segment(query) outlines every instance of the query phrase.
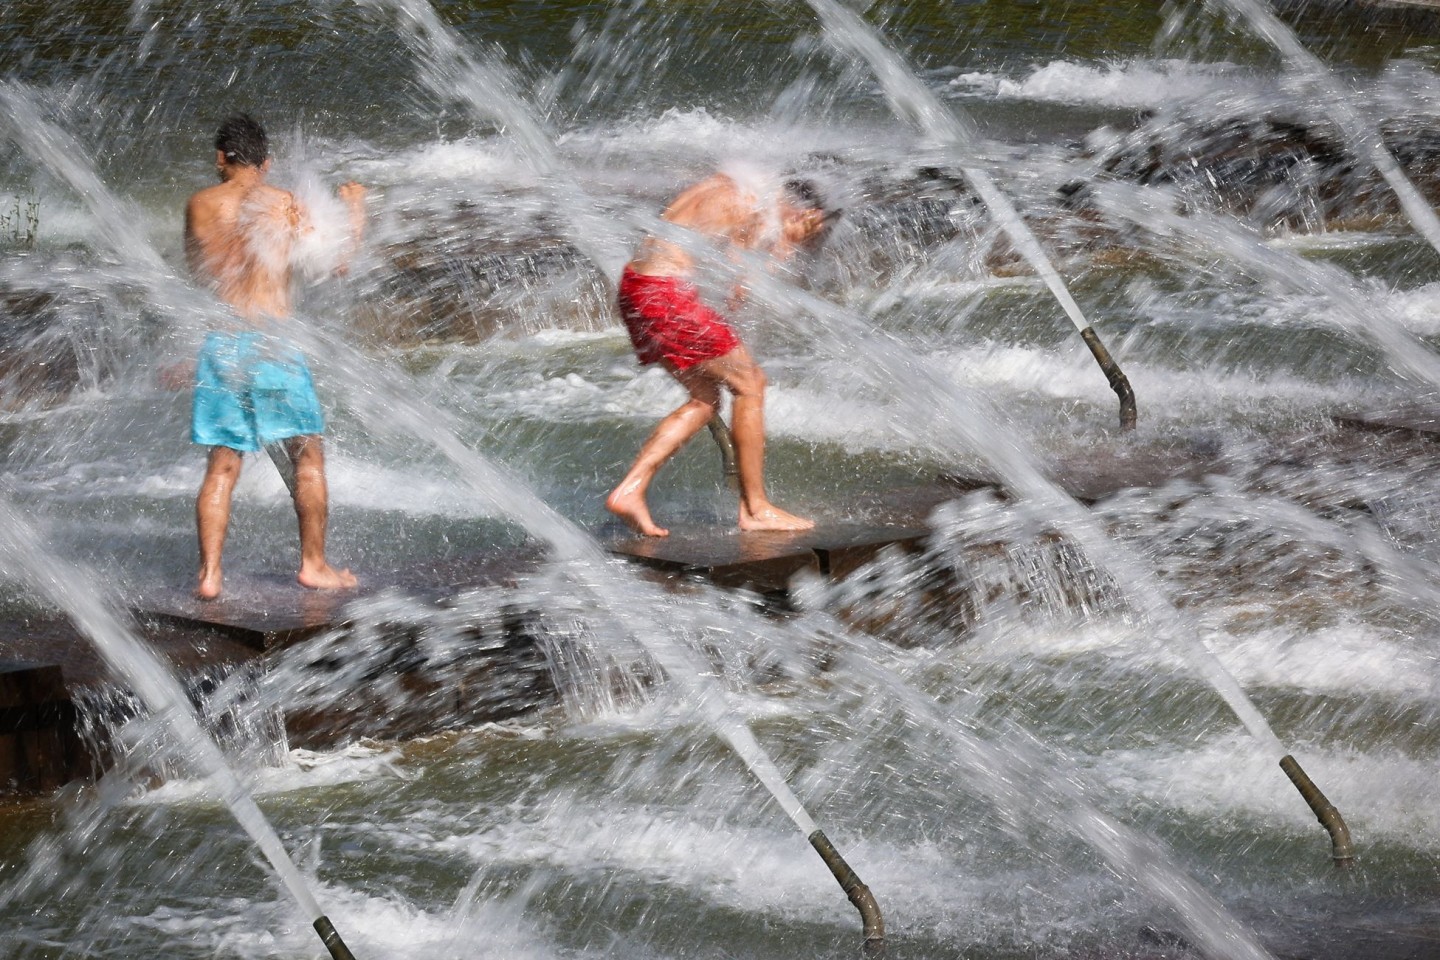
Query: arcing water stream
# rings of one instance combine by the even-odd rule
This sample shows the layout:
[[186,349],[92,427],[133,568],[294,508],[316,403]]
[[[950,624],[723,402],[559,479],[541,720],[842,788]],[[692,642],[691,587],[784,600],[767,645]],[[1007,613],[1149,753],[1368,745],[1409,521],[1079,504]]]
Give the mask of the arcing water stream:
[[1407,218],[1433,248],[1440,252],[1440,218],[1406,175],[1384,143],[1380,130],[1366,119],[1353,103],[1353,97],[1324,65],[1298,41],[1294,32],[1276,17],[1263,0],[1224,0],[1225,4],[1247,20],[1256,33],[1275,47],[1301,76],[1319,92],[1326,109],[1340,127],[1350,148],[1371,163],[1394,192]]
[[902,119],[908,119],[928,138],[934,138],[944,150],[953,150],[958,168],[1012,244],[1045,283],[1096,358],[1121,403],[1120,418],[1122,429],[1134,429],[1137,415],[1135,398],[1130,384],[1100,340],[1037,239],[1012,204],[994,182],[971,158],[975,150],[976,129],[972,120],[939,103],[859,16],[833,0],[808,0],[825,26],[826,38],[842,51],[848,51],[873,68],[892,107]]
[[[1148,417],[1126,449],[1217,449],[1231,485],[1180,480],[1097,511],[1282,734],[1314,758],[1338,802],[1360,819],[1365,895],[1316,869],[1315,828],[1205,685],[1147,637],[1134,603],[1066,607],[1063,569],[1030,568],[1025,538],[1057,526],[1035,465],[1116,447],[1088,370],[1053,335],[1051,298],[1027,278],[996,279],[985,266],[983,218],[940,176],[916,171],[936,153],[895,125],[858,71],[833,71],[770,9],[441,6],[462,50],[501,45],[543,105],[563,191],[516,160],[504,133],[429,88],[411,89],[416,48],[338,4],[325,17],[249,2],[233,12],[140,3],[110,25],[84,3],[61,4],[43,42],[18,18],[0,21],[6,70],[73,130],[131,207],[126,224],[177,264],[177,203],[203,181],[213,121],[230,108],[258,110],[282,145],[276,177],[294,183],[292,125],[328,180],[354,177],[375,185],[374,266],[356,304],[312,296],[325,314],[310,345],[324,383],[349,384],[331,405],[335,552],[382,583],[391,570],[485,550],[531,524],[575,559],[534,592],[475,592],[446,612],[458,629],[511,599],[598,633],[600,655],[624,660],[636,634],[595,613],[596,593],[578,587],[612,476],[673,397],[665,377],[637,372],[612,317],[586,299],[586,275],[604,275],[683,181],[739,156],[772,170],[804,169],[843,198],[847,217],[807,274],[820,296],[766,286],[778,323],[739,318],[771,376],[772,478],[784,500],[837,520],[883,517],[865,498],[953,468],[991,446],[1021,467],[1019,506],[972,499],[946,514],[933,556],[958,571],[989,543],[997,593],[965,618],[914,617],[909,651],[849,640],[820,612],[769,628],[740,599],[659,595],[607,584],[624,614],[668,623],[731,694],[610,701],[603,681],[587,711],[380,753],[303,758],[291,769],[257,774],[282,835],[312,836],[309,869],[347,937],[387,956],[772,956],[854,949],[854,920],[789,824],[767,824],[753,792],[702,737],[674,735],[698,709],[738,711],[785,772],[798,807],[831,825],[884,905],[907,954],[1014,958],[1186,951],[1176,940],[1157,945],[1136,932],[1181,920],[1207,954],[1245,953],[1201,931],[1207,895],[1279,954],[1348,955],[1346,930],[1380,917],[1414,918],[1433,887],[1433,598],[1411,590],[1432,568],[1434,511],[1424,447],[1348,448],[1325,427],[1333,409],[1400,398],[1384,353],[1307,319],[1328,298],[1243,284],[1226,268],[1105,266],[1101,249],[1057,254],[1101,328],[1115,329]],[[58,294],[49,341],[74,349],[85,386],[54,405],[21,400],[0,431],[7,484],[62,554],[100,567],[131,598],[191,576],[190,501],[198,478],[182,403],[150,387],[147,316],[170,307],[127,301],[105,245],[42,163],[0,156],[13,189],[43,198],[41,244],[6,261],[5,288]],[[1068,165],[1066,139],[1127,122],[1136,99],[1164,109],[1207,90],[1207,103],[1282,109],[1265,73],[1146,59],[1153,22],[1100,4],[1062,27],[910,4],[891,24],[941,99],[962,99],[1011,167],[1004,181],[1049,240],[1055,218],[1040,198]],[[230,863],[245,858],[178,784],[111,814],[122,827],[92,846],[112,875],[103,909],[53,903],[47,918],[10,900],[3,919],[18,956],[45,957],[55,943],[98,955],[214,953],[213,929],[242,957],[284,957],[307,944]],[[1383,234],[1329,238],[1356,287],[1423,339],[1433,335],[1423,269],[1412,248]],[[284,570],[289,504],[268,470],[250,470],[238,501],[231,567],[240,590],[251,571]],[[657,486],[657,510],[686,523],[728,527],[728,497],[715,490],[709,451],[687,452]],[[878,599],[923,594],[925,571],[877,566],[867,585]],[[583,225],[555,216],[565,189],[602,200]],[[1206,878],[1156,914],[1154,885]],[[1160,840],[1179,870],[1147,874],[1156,850],[1123,823]],[[384,630],[346,647],[362,665],[383,652]],[[1016,590],[1017,566],[1057,600],[1050,608]],[[875,306],[866,328],[826,302]],[[7,850],[44,831],[17,816]],[[30,600],[4,597],[13,623],[33,616]],[[420,632],[439,630],[437,614],[412,611]],[[182,898],[163,865],[183,860]]]
[[[438,450],[458,468],[479,494],[547,545],[555,562],[580,565],[587,587],[610,615],[640,642],[684,692],[704,705],[701,713],[772,795],[808,840],[816,844],[863,914],[867,942],[883,948],[884,930],[869,892],[855,893],[856,878],[785,783],[783,776],[746,726],[707,691],[703,672],[641,617],[613,599],[616,590],[603,573],[605,558],[597,544],[524,488],[458,442],[442,414],[418,404],[381,369],[341,343],[323,343],[297,323],[292,338],[312,354],[331,354],[331,371],[342,369],[356,399],[353,407],[373,433],[388,433],[402,443],[419,441]],[[103,649],[109,664],[133,683],[151,711],[180,727],[183,739],[203,762],[199,765],[222,788],[221,795],[284,878],[337,960],[350,955],[329,920],[323,915],[275,836],[217,751],[202,752],[210,743],[195,723],[172,718],[177,702],[162,681],[166,675],[159,662],[113,621],[102,621],[93,611],[77,605],[80,595],[97,593],[78,573],[71,577],[36,538],[33,543],[16,540],[7,552],[19,563],[33,564],[37,583],[81,581],[78,591],[52,593],[62,607]],[[42,118],[23,90],[0,88],[0,97],[11,107],[16,136],[35,146],[35,153],[81,193],[106,229],[104,234],[119,257],[136,259],[136,271],[146,276],[154,301],[164,304],[169,286],[158,255],[142,239],[127,232],[118,202],[91,171],[75,159],[62,133]],[[534,134],[528,142],[544,173],[552,173],[547,143],[494,70],[470,76],[479,67],[460,53],[428,8],[411,5],[407,10],[415,19],[417,45],[423,36],[439,49],[428,59],[457,63],[466,77],[481,84],[470,92],[471,99],[487,93],[509,107],[503,114]]]
[[[1229,672],[1196,640],[1143,569],[1112,548],[1073,501],[1038,471],[1023,453],[1000,441],[1000,431],[983,423],[981,431],[960,430],[972,449],[991,460],[1001,478],[1024,496],[1032,498],[1041,512],[1050,516],[1116,576],[1133,601],[1167,641],[1178,644],[1266,750],[1272,752],[1277,762],[1286,752],[1270,728]],[[898,60],[859,19],[830,0],[811,0],[838,46],[853,50],[876,70],[898,114],[920,118],[925,134],[937,137],[943,145],[969,152],[963,133],[970,124],[945,120],[949,113],[908,74]],[[995,216],[1006,224],[1007,235],[1030,237],[1023,251],[1052,288],[1066,289],[1014,209],[982,174],[963,166],[970,182],[986,184],[977,190]],[[876,346],[877,369],[882,369],[899,384],[921,372],[908,359]],[[972,399],[958,395],[938,377],[928,377],[933,407],[976,407]],[[837,325],[835,311],[817,306],[832,327]],[[1073,303],[1067,292],[1059,298],[1062,304]],[[1078,328],[1089,327],[1082,318],[1075,321]]]
[[156,654],[128,629],[113,608],[100,581],[87,571],[56,559],[52,549],[9,504],[0,499],[0,569],[8,580],[23,581],[58,605],[84,634],[93,640],[104,661],[141,698],[153,717],[172,732],[176,749],[186,756],[195,774],[205,779],[209,790],[228,807],[240,824],[266,858],[336,960],[354,960],[276,834],[250,794],[231,769],[222,752],[196,720],[182,688]]

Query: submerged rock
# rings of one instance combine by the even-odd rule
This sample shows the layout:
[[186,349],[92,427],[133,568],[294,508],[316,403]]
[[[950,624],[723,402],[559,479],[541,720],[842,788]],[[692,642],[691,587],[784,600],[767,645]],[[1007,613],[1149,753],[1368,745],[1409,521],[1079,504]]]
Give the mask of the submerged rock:
[[[1401,211],[1392,191],[1369,162],[1352,151],[1334,125],[1271,117],[1210,119],[1168,114],[1148,116],[1130,132],[1096,131],[1080,150],[1080,157],[1093,165],[1098,180],[1109,179],[1175,189],[1189,206],[1232,214],[1260,229],[1311,232],[1339,229],[1372,229],[1395,220]],[[1380,131],[1388,148],[1420,192],[1432,200],[1440,195],[1440,126],[1434,118],[1413,117],[1386,122]],[[1085,208],[1089,184],[1076,180],[1061,187],[1061,193],[1070,209]]]
[[57,299],[54,294],[36,290],[0,289],[0,409],[15,410],[31,404],[49,405],[63,399],[79,380],[78,358],[70,341],[60,333],[57,317]]
[[494,220],[472,205],[463,205],[450,212],[408,214],[396,238],[383,245],[381,267],[376,271],[356,317],[356,327],[366,338],[389,345],[413,345],[432,341],[474,343],[502,333],[530,333],[554,327],[585,331],[602,329],[613,324],[611,284],[599,269],[544,219],[524,234],[492,234]]

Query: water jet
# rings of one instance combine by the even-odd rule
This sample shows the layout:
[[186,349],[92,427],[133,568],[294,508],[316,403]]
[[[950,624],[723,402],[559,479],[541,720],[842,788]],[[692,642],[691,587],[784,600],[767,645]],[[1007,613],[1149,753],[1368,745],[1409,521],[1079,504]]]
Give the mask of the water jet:
[[[1074,249],[1060,270],[1124,365],[1148,411],[1125,442],[1145,458],[1200,446],[1242,478],[1225,495],[1188,475],[1146,491],[1121,490],[1094,509],[1182,607],[1364,838],[1365,903],[1307,871],[1313,820],[1187,666],[1135,636],[1133,611],[1001,601],[908,651],[862,650],[826,676],[797,673],[778,692],[733,678],[734,705],[880,896],[916,958],[1105,955],[1159,952],[1138,930],[1177,928],[1169,907],[1068,833],[1027,827],[1038,804],[1022,794],[997,805],[969,792],[960,748],[931,725],[876,739],[849,716],[850,664],[880,658],[933,695],[977,694],[958,709],[981,741],[1013,754],[1004,716],[1022,716],[1053,770],[1075,770],[1095,808],[1160,843],[1275,954],[1359,959],[1362,941],[1417,949],[1434,843],[1433,597],[1413,589],[1433,570],[1433,451],[1383,438],[1334,437],[1334,410],[1371,410],[1412,394],[1373,339],[1340,336],[1299,289],[1154,257],[1123,263]],[[642,711],[599,709],[578,723],[538,715],[420,745],[388,744],[395,772],[340,753],[266,772],[281,836],[324,839],[325,897],[347,934],[394,957],[468,957],[478,941],[517,956],[606,956],[616,941],[658,957],[712,953],[752,960],[853,947],[853,915],[749,781],[694,723],[683,737]],[[626,5],[599,36],[595,11],[561,3],[532,8],[444,7],[444,18],[469,42],[504,46],[554,129],[567,174],[633,231],[679,181],[737,151],[784,166],[823,151],[858,226],[816,264],[812,281],[827,301],[878,306],[866,316],[949,379],[996,401],[1000,432],[1021,441],[1050,478],[1067,481],[1061,462],[1110,452],[1114,420],[1091,398],[1092,357],[1056,349],[1052,302],[1038,283],[973,270],[969,204],[917,192],[915,158],[933,159],[861,79],[808,58],[790,23],[751,8]],[[176,201],[185,188],[208,111],[254,95],[257,110],[315,133],[317,165],[377,184],[380,243],[424,233],[422,211],[475,201],[453,230],[504,233],[556,210],[497,131],[410,88],[411,54],[342,4],[303,24],[278,4],[145,6],[146,35],[113,40],[86,3],[52,5],[46,31],[30,30],[20,9],[0,26],[0,69],[69,104],[81,149],[134,204],[130,222],[176,264]],[[605,538],[595,495],[664,398],[665,384],[634,372],[605,311],[572,301],[557,271],[518,273],[513,297],[476,288],[499,333],[367,340],[366,351],[441,408],[463,443],[505,464],[562,516]],[[0,451],[12,495],[66,556],[88,558],[128,600],[189,574],[191,459],[178,445],[184,412],[148,386],[147,346],[120,305],[59,297],[55,333],[109,367],[51,405],[5,405]],[[921,84],[981,116],[1023,211],[1044,203],[1075,138],[1133,115],[1104,98],[1118,84],[1165,108],[1205,80],[1199,44],[1157,61],[1134,9],[1094,4],[1069,28],[1012,5],[982,12],[921,3],[896,9],[894,28],[922,66]],[[111,813],[127,832],[92,845],[117,879],[57,864],[55,910],[5,903],[3,942],[23,959],[50,950],[181,953],[207,949],[201,930],[222,930],[245,960],[270,960],[306,946],[260,942],[287,914],[250,889],[213,817],[162,792]],[[884,492],[973,464],[914,425],[948,417],[863,377],[865,342],[816,352],[805,329],[755,322],[756,348],[773,373],[774,470],[781,490],[832,518],[884,520]],[[362,427],[340,401],[334,454],[337,546],[374,573],[431,568],[510,539],[444,458]],[[1373,231],[1317,237],[1303,257],[1358,269],[1357,289],[1423,338],[1430,335],[1428,274],[1412,243]],[[105,245],[64,192],[5,154],[0,168],[47,211],[37,248],[4,258],[4,280],[44,292],[83,279],[65,244]],[[267,576],[276,567],[269,531],[289,532],[282,485],[257,469],[243,492],[255,547],[241,549],[236,569]],[[709,452],[678,462],[665,508],[703,532],[724,522]],[[999,506],[973,506],[972,540],[996,542],[995,567],[1030,562]],[[1282,511],[1332,523],[1333,538],[1260,534]],[[907,571],[897,564],[873,582],[906,621]],[[47,828],[7,814],[4,856]],[[772,641],[795,657],[824,635],[809,625]],[[598,63],[560,86],[578,36]],[[1057,65],[1102,80],[1053,92]],[[118,350],[88,353],[87,330],[114,336]],[[18,626],[31,608],[5,593],[0,608]],[[738,660],[742,644],[716,628],[709,642]],[[883,281],[861,247],[886,241]],[[1338,39],[1340,61],[1366,45],[1360,32]],[[318,310],[343,328],[346,309],[319,296]],[[1344,536],[1352,516],[1368,518],[1368,540]],[[688,603],[661,605],[666,625],[684,620]],[[1204,524],[1184,510],[1197,496],[1212,513]],[[1233,82],[1271,83],[1264,63]],[[1146,258],[1164,242],[1142,233]],[[1356,89],[1379,86],[1359,67]]]

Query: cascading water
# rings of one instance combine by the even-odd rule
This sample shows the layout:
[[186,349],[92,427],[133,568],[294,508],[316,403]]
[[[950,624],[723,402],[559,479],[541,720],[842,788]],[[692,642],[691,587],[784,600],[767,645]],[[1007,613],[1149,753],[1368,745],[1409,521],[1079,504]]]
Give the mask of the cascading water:
[[1313,264],[1288,251],[1272,249],[1236,224],[1212,215],[1199,214],[1181,215],[1175,208],[1175,198],[1164,193],[1106,183],[1097,189],[1096,200],[1108,216],[1140,225],[1163,239],[1172,240],[1192,262],[1217,254],[1249,273],[1271,282],[1292,286],[1303,294],[1320,294],[1330,307],[1322,318],[1359,341],[1371,340],[1397,373],[1417,379],[1430,388],[1440,388],[1440,358],[1431,346],[1408,331],[1402,323],[1372,303],[1353,278],[1329,264]]
[[1352,102],[1352,96],[1325,66],[1298,41],[1293,31],[1280,21],[1262,0],[1221,0],[1224,4],[1249,23],[1256,33],[1276,48],[1296,72],[1320,93],[1324,107],[1340,127],[1351,149],[1371,163],[1394,192],[1406,217],[1431,246],[1440,252],[1440,218],[1404,172],[1384,143],[1378,128],[1367,120]]
[[[604,556],[595,542],[485,460],[462,446],[442,417],[417,406],[400,387],[358,353],[339,344],[323,344],[297,323],[292,336],[297,343],[331,355],[330,370],[345,369],[344,381],[355,386],[353,406],[367,427],[384,430],[402,441],[424,440],[457,466],[476,491],[550,546],[555,561],[603,568]],[[668,645],[646,621],[609,599],[615,592],[606,579],[590,573],[588,586],[604,608],[640,641],[679,685],[706,705],[702,714],[773,796],[806,838],[818,846],[865,918],[867,944],[883,946],[884,930],[873,900],[786,785],[783,776],[743,722],[736,719],[706,690],[703,671],[689,662],[687,654]],[[14,109],[14,121],[28,137],[47,146],[39,153],[100,212],[107,240],[123,256],[136,256],[140,270],[153,274],[156,286],[165,278],[160,259],[142,239],[128,233],[117,202],[88,168],[73,159],[73,152],[55,148],[65,140],[17,89],[4,89],[0,93]],[[438,48],[427,62],[438,58],[453,64],[476,85],[468,94],[470,101],[488,93],[508,109],[502,114],[530,133],[528,156],[545,173],[554,173],[548,143],[537,125],[530,122],[498,72],[481,70],[460,52],[426,5],[409,5],[405,10],[418,22],[417,41],[423,37]],[[301,885],[300,890],[317,930],[336,957],[349,956],[344,943]],[[226,802],[246,813],[238,787],[232,778]],[[269,832],[261,846],[274,861],[279,842]],[[166,713],[150,693],[140,691],[158,713]],[[254,837],[253,816],[241,818]]]
[[[1060,525],[1108,568],[1115,571],[1123,589],[1169,642],[1182,646],[1198,670],[1210,681],[1261,745],[1279,761],[1286,751],[1234,678],[1202,644],[1190,638],[1189,632],[1139,565],[1128,560],[1099,535],[1074,502],[1045,478],[1014,445],[1002,443],[999,431],[992,428],[984,431],[956,431],[967,440],[966,446],[990,458],[1004,481],[1035,502],[1042,511],[1053,511]],[[927,132],[958,148],[965,144],[965,124],[945,119],[949,112],[907,75],[896,57],[865,27],[863,21],[830,0],[811,0],[837,45],[853,50],[875,68],[896,111],[917,118]],[[933,406],[952,409],[974,408],[976,403],[958,395],[938,377],[927,375],[906,357],[872,340],[876,368],[900,383],[923,376],[934,395]],[[1019,222],[1013,207],[1001,199],[986,177],[966,169],[971,183],[984,182],[990,187],[978,191],[1003,220]],[[835,310],[812,301],[808,306],[830,331],[841,325]],[[1055,273],[1031,236],[1034,251],[1026,251],[1042,273]],[[864,332],[851,323],[846,335],[856,336]],[[784,302],[784,293],[776,293],[777,301]]]
[[[440,77],[456,80],[473,105],[481,93],[490,95],[494,114],[521,128],[527,155],[537,158],[542,173],[555,174],[554,151],[547,146],[539,125],[516,100],[510,83],[487,84],[494,71],[481,70],[460,52],[454,38],[437,22],[427,3],[408,3],[402,10],[416,25],[416,47],[428,46],[427,65],[438,59],[452,68],[446,72],[427,70],[428,82],[435,87]],[[1273,749],[1276,759],[1294,763],[1234,679],[1201,644],[1183,641],[1183,627],[1163,603],[1142,604],[1148,594],[1143,586],[1129,590],[1151,621],[1170,627],[1167,632],[1227,701],[1255,737]],[[1060,492],[1018,455],[992,457],[1004,478],[1018,477],[1015,486],[1042,503],[1058,503],[1073,508],[1065,512],[1069,523],[1080,528],[1077,538],[1097,556],[1103,556],[1128,584],[1140,582],[1139,569],[1105,548],[1104,538],[1089,533],[1089,525]],[[708,713],[717,732],[732,746],[808,838],[816,834],[816,825],[786,786],[775,767],[745,726],[712,709]],[[1089,329],[1057,274],[1015,211],[983,174],[967,170],[967,177],[1007,225],[1007,232],[1037,266],[1083,332]],[[693,686],[698,677],[684,659],[672,653],[661,656],[652,642],[646,644],[669,673]],[[876,349],[877,369],[903,383],[909,358],[890,359],[895,351],[883,346]],[[759,299],[780,312],[796,306],[782,288],[757,278]],[[828,320],[832,330],[854,338],[856,324],[837,321],[835,309],[816,310],[813,304],[803,304],[799,316],[811,311],[817,319]],[[816,4],[835,29],[845,28],[852,39],[857,36],[858,26],[846,23],[841,11],[828,4]],[[643,639],[652,634],[615,604],[607,604],[612,614]],[[979,449],[997,445],[999,431],[991,430],[988,439],[973,431],[961,431]],[[856,42],[892,75],[897,65],[859,38]],[[944,388],[922,393],[924,400],[956,400]],[[905,102],[929,104],[926,115],[942,116],[945,112],[927,100],[912,97]],[[569,197],[584,210],[593,206],[577,191]],[[950,133],[945,142],[958,142],[961,131],[957,124]],[[750,273],[763,277],[763,265],[754,265]],[[598,590],[599,597],[612,596],[612,590]],[[921,124],[932,132],[937,123]],[[677,232],[670,239],[685,242]],[[523,510],[514,515],[523,524]],[[886,85],[893,94],[894,82]]]
[[[1335,336],[1321,298],[1160,257],[1110,258],[1109,240],[1070,243],[1042,198],[1090,160],[1069,161],[1145,110],[1204,100],[1207,110],[1282,108],[1265,67],[1214,68],[1215,46],[1149,54],[1155,18],[1129,4],[1084,3],[1063,23],[1016,4],[980,8],[924,3],[891,8],[893,36],[922,63],[921,88],[965,104],[1007,165],[1005,180],[1098,328],[1114,330],[1148,414],[1126,451],[1213,450],[1227,477],[1132,491],[1096,510],[1123,550],[1136,550],[1287,741],[1309,754],[1364,834],[1363,889],[1313,869],[1312,825],[1191,668],[1149,642],[1108,580],[1082,616],[1065,607],[1064,579],[1021,549],[1055,528],[1035,505],[968,500],[943,528],[988,562],[985,601],[965,624],[932,611],[918,649],[851,648],[818,612],[754,640],[764,622],[724,607],[688,621],[698,598],[653,596],[660,618],[726,664],[727,704],[751,725],[804,808],[854,851],[907,954],[926,958],[1225,953],[1195,903],[1164,907],[1141,887],[1194,876],[1275,954],[1370,958],[1419,922],[1433,882],[1434,636],[1432,450],[1334,435],[1328,414],[1403,399],[1382,346]],[[115,18],[88,0],[61,0],[38,29],[19,7],[0,15],[0,72],[64,114],[79,149],[126,198],[126,225],[178,264],[179,201],[208,177],[208,131],[230,109],[254,109],[281,143],[276,178],[294,177],[291,126],[307,131],[307,159],[327,181],[356,178],[374,187],[374,260],[355,306],[316,295],[309,306],[327,318],[312,344],[322,383],[345,384],[351,357],[328,340],[359,314],[367,389],[335,396],[330,440],[335,554],[373,579],[513,542],[512,507],[563,541],[566,523],[604,533],[603,491],[673,395],[664,375],[636,371],[626,343],[582,278],[610,272],[678,185],[735,157],[820,176],[847,207],[834,241],[805,270],[823,302],[869,305],[878,338],[776,286],[763,299],[805,316],[738,317],[771,379],[771,473],[778,497],[824,519],[886,520],[885,496],[973,458],[970,430],[1043,464],[1117,449],[1086,370],[1052,330],[1053,300],[1036,282],[989,274],[970,197],[916,167],[934,161],[855,70],[837,69],[774,7],[441,5],[437,15],[469,49],[504,48],[517,91],[537,90],[568,187],[600,201],[584,225],[566,222],[562,190],[516,159],[516,140],[427,87],[411,87],[416,50],[354,7],[247,2],[235,8],[137,3]],[[612,707],[600,688],[582,721],[550,714],[419,743],[314,757],[257,776],[273,790],[264,804],[290,848],[308,850],[332,914],[376,956],[595,957],[630,954],[764,958],[853,949],[853,916],[780,816],[771,824],[728,756],[696,732],[705,706],[676,682],[649,707]],[[40,202],[36,248],[3,255],[4,310],[47,293],[48,338],[7,340],[46,362],[46,392],[4,394],[0,457],[17,508],[41,518],[59,554],[88,561],[137,604],[151,586],[190,580],[197,456],[183,445],[184,402],[151,386],[153,301],[136,306],[134,269],[86,258],[109,242],[51,175],[0,151],[0,195]],[[306,947],[241,866],[249,854],[176,784],[110,810],[119,828],[58,869],[65,895],[40,912],[15,899],[0,908],[2,952],[33,960],[63,949],[110,956],[212,954],[211,926],[246,960],[288,956]],[[1301,254],[1361,274],[1362,294],[1424,342],[1435,335],[1424,263],[1411,245],[1381,231],[1334,236]],[[250,469],[239,493],[230,567],[238,582],[285,572],[290,505],[268,469]],[[684,524],[726,529],[732,505],[704,448],[680,456],[656,489],[656,509]],[[416,413],[516,476],[481,481],[433,447],[389,439]],[[564,565],[534,600],[600,632],[621,634],[570,579],[591,569],[589,558]],[[901,559],[871,571],[875,596],[922,597],[934,584]],[[524,580],[441,611],[462,624],[528,592]],[[1155,853],[1111,831],[1125,823],[1158,840],[1179,868],[1171,879],[1142,872]],[[8,865],[49,816],[19,812],[0,831]],[[1338,30],[1341,59],[1366,62],[1375,33]],[[1020,772],[1084,782],[1085,809]],[[0,592],[0,608],[17,631],[37,615],[28,599]],[[890,386],[899,372],[940,386],[921,401]],[[975,393],[992,400],[991,427],[963,423]],[[446,326],[415,303],[472,307]],[[1323,156],[1294,185],[1328,191]],[[1049,607],[1004,579],[1017,562]],[[597,645],[609,657],[643,656],[620,636]],[[393,409],[395,388],[438,406]],[[1407,54],[1412,80],[1430,71],[1422,54]],[[164,863],[184,863],[178,899]],[[1167,933],[1179,914],[1194,950]]]
[[271,865],[336,960],[354,960],[278,837],[221,752],[197,722],[181,688],[159,658],[130,632],[111,608],[97,579],[89,572],[54,559],[53,550],[9,504],[0,499],[0,561],[6,578],[26,582],[56,603],[95,644],[108,666],[136,692],[153,716],[173,732],[177,749],[185,755],[196,773],[207,780],[209,789],[225,804]]
[[833,0],[809,0],[825,27],[826,36],[843,51],[848,50],[873,68],[895,112],[946,148],[956,149],[960,172],[1028,264],[1035,269],[1091,350],[1121,402],[1120,420],[1123,429],[1133,429],[1136,419],[1135,400],[1130,384],[1098,337],[1045,252],[1016,209],[995,184],[991,177],[970,160],[977,134],[972,120],[940,104],[866,26],[860,17]]

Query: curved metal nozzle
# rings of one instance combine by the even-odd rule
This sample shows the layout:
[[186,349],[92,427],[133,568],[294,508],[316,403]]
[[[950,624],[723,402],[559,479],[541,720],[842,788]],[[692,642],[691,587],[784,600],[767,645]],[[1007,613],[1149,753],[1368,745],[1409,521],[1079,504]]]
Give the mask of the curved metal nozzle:
[[884,923],[877,903],[867,886],[863,883],[821,830],[817,829],[807,838],[830,870],[860,914],[862,918],[865,956],[878,957],[885,953],[885,940]]
[[1134,393],[1127,378],[1091,326],[1087,327],[1080,331],[1081,336],[1104,373],[1110,386],[1120,399],[1120,426],[1123,431],[1134,430],[1137,420],[1137,411]]
[[738,489],[739,483],[735,447],[731,432],[721,415],[717,412],[708,423],[708,428],[721,454],[723,474],[730,489]]
[[328,917],[322,916],[315,920],[313,925],[333,960],[355,960],[353,955],[343,941]]
[[1336,867],[1345,868],[1353,865],[1354,853],[1349,831],[1339,811],[1329,801],[1303,770],[1293,756],[1286,755],[1278,763],[1332,838],[1332,858]]
[[275,441],[264,445],[265,450],[274,464],[293,499],[296,488],[296,475],[294,463],[283,442]]

